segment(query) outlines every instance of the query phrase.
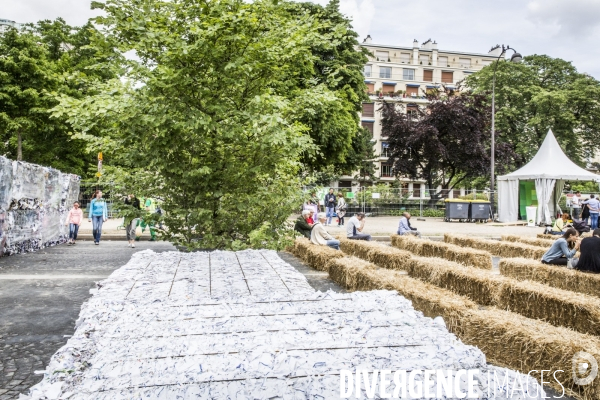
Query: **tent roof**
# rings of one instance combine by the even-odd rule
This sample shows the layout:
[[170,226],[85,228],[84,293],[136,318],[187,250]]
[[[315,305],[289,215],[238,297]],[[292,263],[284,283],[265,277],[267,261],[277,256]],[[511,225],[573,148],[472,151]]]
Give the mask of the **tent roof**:
[[523,180],[540,178],[570,180],[600,181],[600,175],[595,174],[584,169],[578,166],[574,163],[564,154],[551,130],[550,129],[547,135],[534,158],[528,164],[516,171],[506,175],[497,177],[500,180]]

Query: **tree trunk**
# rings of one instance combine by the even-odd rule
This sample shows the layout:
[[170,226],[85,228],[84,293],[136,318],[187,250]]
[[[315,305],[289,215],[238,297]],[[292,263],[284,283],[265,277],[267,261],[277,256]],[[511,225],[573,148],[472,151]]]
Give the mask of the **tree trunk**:
[[22,136],[21,131],[19,131],[17,132],[18,138],[18,142],[17,157],[17,161],[22,161]]

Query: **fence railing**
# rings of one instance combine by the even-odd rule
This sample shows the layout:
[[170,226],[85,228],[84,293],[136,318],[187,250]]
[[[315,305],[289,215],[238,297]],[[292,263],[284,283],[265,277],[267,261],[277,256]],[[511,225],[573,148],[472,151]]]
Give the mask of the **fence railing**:
[[[435,191],[424,188],[411,189],[407,188],[391,188],[380,186],[373,187],[333,187],[335,194],[342,193],[348,205],[347,213],[352,214],[358,212],[363,212],[373,215],[399,216],[406,211],[415,216],[428,217],[444,217],[445,199],[464,200],[475,200],[490,201],[489,191],[460,189]],[[329,187],[322,188],[304,188],[305,197],[308,201],[313,191],[320,205],[320,209],[324,212],[324,197],[329,191]],[[494,201],[497,210],[497,195]]]

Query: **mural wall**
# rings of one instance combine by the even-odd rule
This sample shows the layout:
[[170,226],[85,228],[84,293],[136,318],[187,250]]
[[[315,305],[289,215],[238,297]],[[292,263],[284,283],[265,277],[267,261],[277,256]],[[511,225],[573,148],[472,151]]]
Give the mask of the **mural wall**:
[[0,256],[33,251],[65,242],[68,237],[68,228],[65,224],[67,215],[74,201],[78,200],[80,181],[80,177],[75,175],[63,173],[55,169],[22,162],[13,161],[0,156]]

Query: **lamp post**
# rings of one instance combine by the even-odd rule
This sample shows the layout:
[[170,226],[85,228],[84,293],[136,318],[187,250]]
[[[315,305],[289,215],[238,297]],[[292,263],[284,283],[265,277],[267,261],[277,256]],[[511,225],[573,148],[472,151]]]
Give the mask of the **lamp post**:
[[504,56],[507,50],[512,50],[513,54],[511,57],[510,62],[517,63],[521,62],[522,58],[521,54],[509,46],[502,45],[500,53],[495,62],[493,75],[492,92],[492,107],[491,114],[492,118],[491,123],[491,170],[490,193],[490,205],[492,216],[492,221],[494,218],[494,201],[495,179],[495,90],[496,74],[497,68],[500,58]]

